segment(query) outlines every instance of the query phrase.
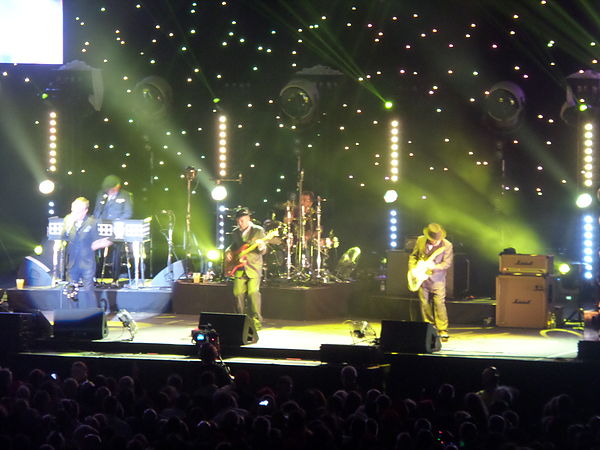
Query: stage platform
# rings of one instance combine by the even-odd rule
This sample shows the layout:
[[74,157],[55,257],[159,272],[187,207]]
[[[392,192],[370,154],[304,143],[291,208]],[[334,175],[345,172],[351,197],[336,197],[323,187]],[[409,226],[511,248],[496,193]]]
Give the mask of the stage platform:
[[[234,313],[235,309],[231,283],[217,282],[196,284],[179,280],[171,287],[159,288],[155,287],[127,288],[95,288],[96,303],[88,305],[66,298],[61,287],[31,287],[23,289],[7,289],[9,310],[21,312],[100,307],[109,313],[124,309],[133,312],[156,314],[167,313],[196,315],[202,312]],[[354,318],[379,320],[383,319],[417,321],[421,320],[419,302],[416,296],[404,297],[374,294],[359,283],[338,283],[310,286],[283,284],[265,284],[261,289],[262,295],[262,313],[265,319],[307,321]],[[495,302],[490,298],[446,301],[450,322],[464,325],[487,326],[494,324],[495,312]]]

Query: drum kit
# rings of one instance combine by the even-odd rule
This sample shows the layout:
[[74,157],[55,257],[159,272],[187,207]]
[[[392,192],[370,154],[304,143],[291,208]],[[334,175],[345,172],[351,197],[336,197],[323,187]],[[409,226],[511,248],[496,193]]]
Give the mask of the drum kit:
[[277,214],[273,213],[272,217],[264,221],[262,225],[267,233],[273,230],[278,229],[277,237],[271,239],[267,245],[268,251],[264,259],[265,263],[264,272],[265,280],[284,280],[300,282],[315,281],[324,283],[338,280],[328,269],[328,261],[334,254],[339,245],[339,240],[332,230],[325,236],[323,232],[321,223],[322,213],[321,205],[323,200],[317,196],[316,207],[305,208],[302,204],[298,205],[294,201],[289,201],[276,205],[276,208],[284,211],[282,220],[277,220]]

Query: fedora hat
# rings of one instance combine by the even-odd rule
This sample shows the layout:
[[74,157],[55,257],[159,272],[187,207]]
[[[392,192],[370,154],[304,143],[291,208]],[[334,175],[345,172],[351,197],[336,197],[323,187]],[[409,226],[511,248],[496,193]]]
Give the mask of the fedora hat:
[[235,213],[235,218],[237,219],[244,216],[250,216],[252,215],[250,210],[248,208],[244,207],[241,207],[237,209]]
[[429,239],[434,241],[438,240],[445,239],[446,235],[446,231],[442,227],[442,226],[436,223],[429,223],[423,230],[423,234]]

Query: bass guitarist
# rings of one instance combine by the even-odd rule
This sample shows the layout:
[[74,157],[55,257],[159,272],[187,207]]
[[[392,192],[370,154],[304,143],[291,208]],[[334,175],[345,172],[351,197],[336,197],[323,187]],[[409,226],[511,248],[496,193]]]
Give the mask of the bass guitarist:
[[409,259],[409,285],[412,279],[417,281],[420,302],[422,315],[424,321],[435,325],[441,340],[445,342],[449,340],[448,327],[448,317],[445,303],[446,289],[446,274],[453,261],[453,245],[446,239],[446,232],[438,223],[431,223],[423,229],[423,235],[418,238]]
[[[246,208],[239,208],[235,214],[237,225],[231,233],[232,240],[231,245],[225,250],[225,258],[227,265],[233,265],[236,269],[233,275],[233,293],[236,300],[236,308],[238,313],[245,314],[252,318],[257,330],[261,328],[262,317],[261,312],[261,299],[260,286],[262,273],[263,257],[267,248],[264,240],[265,232],[262,227],[253,223],[250,216],[250,211]],[[255,248],[251,251],[243,252],[251,246]]]

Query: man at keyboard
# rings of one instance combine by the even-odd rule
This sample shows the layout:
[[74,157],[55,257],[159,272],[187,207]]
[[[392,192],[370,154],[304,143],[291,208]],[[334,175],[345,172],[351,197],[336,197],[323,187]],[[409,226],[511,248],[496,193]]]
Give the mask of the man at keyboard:
[[[100,191],[97,196],[93,214],[94,217],[99,220],[126,220],[131,218],[133,214],[133,202],[132,195],[127,191],[122,189],[120,178],[114,175],[109,175],[104,178]],[[121,243],[116,243],[111,249],[110,255],[106,250],[104,253],[104,265],[110,262],[113,283],[117,282],[120,274],[121,262],[121,257],[125,244]],[[102,278],[104,274],[104,270],[102,270]]]

